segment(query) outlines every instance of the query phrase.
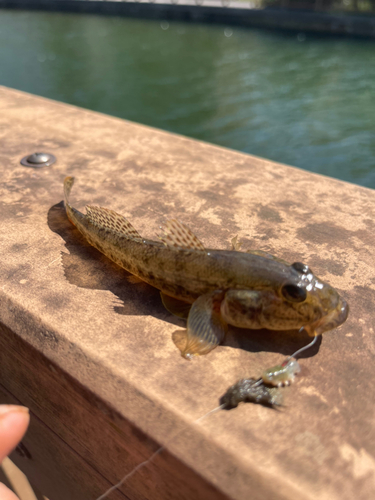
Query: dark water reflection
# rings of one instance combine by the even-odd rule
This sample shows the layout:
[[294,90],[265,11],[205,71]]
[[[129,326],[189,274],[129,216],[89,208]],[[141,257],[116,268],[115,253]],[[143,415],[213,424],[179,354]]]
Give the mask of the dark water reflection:
[[317,37],[218,26],[211,26],[83,15],[0,10],[0,84],[147,124],[374,188],[375,182],[375,41]]

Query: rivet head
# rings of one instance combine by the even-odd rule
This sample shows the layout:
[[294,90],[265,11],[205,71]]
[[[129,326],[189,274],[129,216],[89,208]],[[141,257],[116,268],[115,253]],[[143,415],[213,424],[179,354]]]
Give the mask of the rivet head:
[[24,166],[36,168],[46,167],[51,165],[56,161],[56,157],[52,154],[44,153],[37,152],[22,158],[21,163]]

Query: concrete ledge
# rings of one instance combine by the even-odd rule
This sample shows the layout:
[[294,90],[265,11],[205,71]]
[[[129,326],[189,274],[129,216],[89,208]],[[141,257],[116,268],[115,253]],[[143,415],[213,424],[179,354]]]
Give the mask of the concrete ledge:
[[[19,402],[31,407],[32,425],[20,450],[11,457],[50,500],[92,500],[164,444],[167,448],[154,463],[137,474],[110,498],[209,499],[367,500],[375,495],[375,435],[373,417],[375,365],[374,315],[375,290],[375,192],[279,164],[1,87],[0,92],[0,253],[0,402]],[[198,425],[192,422],[218,404],[218,398],[240,377],[256,375],[305,342],[290,332],[280,333],[231,330],[224,344],[208,355],[190,362],[183,359],[174,343],[185,324],[164,311],[158,293],[146,285],[128,283],[127,274],[86,244],[66,219],[61,203],[64,175],[76,175],[74,205],[81,209],[86,203],[100,204],[124,214],[145,237],[154,237],[165,218],[175,216],[192,228],[208,247],[225,248],[236,233],[248,248],[260,248],[291,261],[303,261],[310,265],[317,275],[339,289],[352,308],[348,321],[338,330],[325,334],[320,347],[301,363],[305,371],[293,387],[285,389],[286,408],[279,412],[247,403],[232,411],[217,413]],[[54,166],[36,170],[19,165],[22,157],[37,150],[52,153],[58,158]]]
[[322,33],[338,35],[346,35],[370,38],[375,38],[375,15],[360,15],[307,11],[295,9],[271,8],[260,9],[250,8],[245,3],[235,2],[227,7],[223,7],[220,1],[209,4],[196,5],[192,2],[182,0],[177,4],[172,3],[150,2],[140,2],[93,0],[0,0],[0,8],[16,8],[55,11],[80,12],[114,15],[121,15],[131,17],[154,19],[163,19],[185,21],[222,23],[228,25],[233,25]]

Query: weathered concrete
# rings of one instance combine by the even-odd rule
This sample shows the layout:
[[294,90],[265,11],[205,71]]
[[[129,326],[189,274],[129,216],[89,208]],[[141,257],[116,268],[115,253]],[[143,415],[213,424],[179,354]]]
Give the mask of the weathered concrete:
[[234,25],[252,27],[332,34],[370,38],[375,38],[375,15],[369,14],[356,14],[329,12],[318,12],[305,10],[280,8],[254,8],[250,2],[232,1],[225,6],[225,2],[215,1],[203,2],[191,0],[158,0],[154,2],[145,0],[131,2],[124,0],[120,1],[94,0],[0,0],[0,8],[14,8],[74,12],[96,13],[102,15],[121,15],[129,17],[196,22],[221,23],[227,25]]
[[[294,168],[0,87],[0,249],[1,253],[0,284],[0,401],[19,401],[32,409],[32,427],[23,444],[29,452],[12,457],[50,499],[92,499],[158,448],[158,444],[166,444],[168,451],[157,457],[156,462],[137,474],[113,498],[147,499],[276,499],[367,500],[375,495],[375,438],[374,415],[375,341],[373,325],[375,294],[375,191],[294,169]],[[208,247],[226,248],[235,233],[244,240],[244,246],[266,250],[287,260],[307,262],[320,277],[339,289],[352,308],[348,321],[338,330],[325,334],[320,347],[301,362],[305,372],[292,387],[284,390],[287,407],[280,412],[249,404],[228,412],[219,412],[196,426],[193,421],[218,404],[218,397],[240,377],[255,375],[304,343],[291,333],[253,332],[232,329],[225,343],[207,356],[188,362],[182,358],[174,343],[185,324],[164,311],[157,292],[146,285],[128,283],[127,274],[86,244],[67,220],[62,207],[62,183],[65,175],[76,175],[77,182],[71,198],[77,209],[93,202],[125,214],[144,237],[156,237],[159,224],[174,215],[193,229]],[[22,157],[35,151],[52,152],[58,161],[49,168],[36,170],[19,165]],[[178,430],[184,430],[175,439],[169,440]]]

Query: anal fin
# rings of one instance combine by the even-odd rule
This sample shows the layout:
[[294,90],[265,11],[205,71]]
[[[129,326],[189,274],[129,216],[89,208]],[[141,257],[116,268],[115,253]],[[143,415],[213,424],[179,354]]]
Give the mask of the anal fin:
[[127,278],[128,282],[134,284],[145,283],[145,281],[138,277],[138,276],[130,274]]
[[161,298],[164,306],[169,312],[178,317],[185,319],[187,319],[192,305],[189,303],[180,300],[160,292]]

